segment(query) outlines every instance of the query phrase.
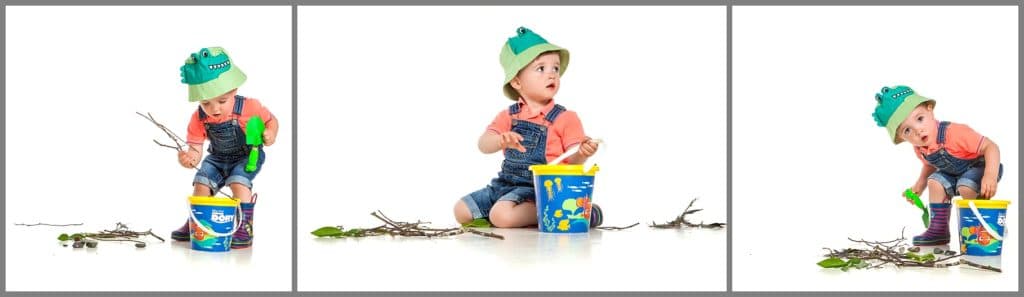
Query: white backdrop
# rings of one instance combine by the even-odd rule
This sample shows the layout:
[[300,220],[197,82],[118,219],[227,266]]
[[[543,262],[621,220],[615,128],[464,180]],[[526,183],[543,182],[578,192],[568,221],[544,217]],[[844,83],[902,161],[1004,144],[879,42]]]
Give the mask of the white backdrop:
[[[579,113],[587,134],[607,141],[594,158],[600,167],[593,200],[602,206],[608,226],[673,219],[694,197],[706,211],[693,219],[725,221],[725,9],[721,7],[299,7],[298,185],[300,277],[327,272],[303,269],[330,256],[302,252],[314,240],[308,232],[326,225],[367,226],[377,223],[369,214],[378,208],[394,219],[427,220],[441,226],[455,226],[451,208],[459,198],[486,185],[500,168],[501,154],[483,155],[477,150],[476,141],[495,115],[513,102],[501,96],[503,73],[497,58],[501,47],[519,26],[526,26],[553,43],[567,48],[572,56],[555,101]],[[694,255],[692,266],[713,268],[711,277],[719,290],[724,288],[724,258]],[[363,278],[357,263],[343,262],[354,269],[346,279]],[[695,240],[686,244],[724,246],[721,237],[713,242]],[[435,268],[457,274],[458,266]],[[620,258],[638,251],[623,249]],[[461,289],[451,286],[421,289]],[[434,286],[448,286],[447,282],[434,282]],[[300,291],[308,285],[300,280]]]
[[[965,123],[999,144],[1005,172],[998,188],[997,199],[1012,200],[1007,225],[1017,226],[1018,182],[1018,20],[1017,7],[734,7],[734,193],[733,273],[735,290],[1018,290],[1018,231],[1011,227],[1003,252],[1003,274],[960,269],[930,271],[910,270],[855,271],[847,273],[821,270],[815,263],[822,259],[823,247],[839,248],[852,246],[847,237],[884,240],[896,239],[905,225],[908,238],[921,232],[920,212],[901,198],[901,192],[915,182],[921,166],[906,143],[895,147],[886,140],[885,128],[877,127],[871,117],[875,103],[873,95],[883,86],[908,85],[922,95],[937,100],[936,118]],[[786,277],[764,277],[770,274]]]
[[[31,7],[19,6],[6,9],[6,189],[5,194],[6,290],[290,290],[291,156],[291,62],[290,7]],[[256,206],[255,245],[251,250],[219,255],[205,253],[190,256],[186,245],[151,245],[146,256],[137,257],[131,245],[101,244],[99,253],[66,254],[54,241],[58,233],[92,232],[124,222],[134,229],[150,229],[169,240],[169,232],[184,223],[194,171],[179,167],[174,151],[154,145],[152,138],[169,144],[170,140],[157,128],[134,112],[147,112],[185,138],[187,122],[198,104],[187,102],[187,87],[181,83],[178,69],[190,53],[212,46],[223,46],[248,77],[239,94],[260,99],[283,122],[275,145],[266,148],[268,159],[254,183],[260,197]],[[211,268],[234,278],[229,282],[190,282],[184,275]],[[29,229],[12,224],[38,222],[85,222],[87,226],[50,229]],[[68,268],[68,262],[90,267],[90,273]],[[123,284],[108,283],[110,273],[117,273]],[[122,273],[125,268],[146,269],[147,273]],[[225,261],[239,265],[219,265]]]

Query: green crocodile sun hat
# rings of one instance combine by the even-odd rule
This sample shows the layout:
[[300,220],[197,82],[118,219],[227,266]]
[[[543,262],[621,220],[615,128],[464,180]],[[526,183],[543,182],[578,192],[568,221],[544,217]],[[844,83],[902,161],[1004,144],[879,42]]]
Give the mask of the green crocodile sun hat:
[[199,52],[191,54],[186,60],[184,65],[180,67],[181,83],[188,84],[189,98],[190,102],[202,101],[219,96],[239,87],[246,81],[246,76],[233,62],[223,48],[219,47],[202,48]]
[[509,83],[518,73],[522,69],[543,53],[551,51],[558,51],[560,56],[560,63],[559,76],[565,73],[569,60],[569,54],[568,50],[547,42],[545,39],[525,27],[519,27],[516,31],[516,36],[508,38],[508,40],[503,46],[500,55],[500,61],[505,74],[503,90],[506,97],[512,100],[518,100],[519,94]]
[[885,87],[881,89],[880,93],[876,93],[875,97],[877,104],[872,115],[877,125],[887,129],[889,137],[894,144],[898,144],[902,142],[897,136],[896,131],[899,126],[906,118],[914,108],[923,103],[929,104],[930,108],[935,106],[935,100],[918,95],[910,88],[906,86],[897,86],[893,88]]

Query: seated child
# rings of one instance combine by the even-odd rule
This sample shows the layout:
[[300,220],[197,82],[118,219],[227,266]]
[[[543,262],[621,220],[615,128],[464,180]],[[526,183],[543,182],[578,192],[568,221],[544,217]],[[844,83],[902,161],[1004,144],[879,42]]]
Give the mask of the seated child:
[[[581,122],[576,113],[554,103],[554,97],[560,86],[560,77],[564,72],[569,62],[569,52],[565,49],[552,44],[528,29],[520,27],[516,36],[509,38],[501,50],[500,59],[505,75],[503,90],[506,97],[516,102],[504,110],[500,111],[478,140],[478,148],[485,154],[503,151],[505,157],[498,175],[485,187],[461,198],[453,209],[457,221],[463,224],[479,218],[488,218],[493,226],[502,228],[523,227],[537,224],[537,213],[532,173],[527,169],[530,165],[545,164],[559,156],[574,145],[580,145],[580,150],[562,163],[581,164],[596,152],[599,145],[584,134]],[[600,226],[603,217],[601,210],[596,204],[592,204],[590,227]]]

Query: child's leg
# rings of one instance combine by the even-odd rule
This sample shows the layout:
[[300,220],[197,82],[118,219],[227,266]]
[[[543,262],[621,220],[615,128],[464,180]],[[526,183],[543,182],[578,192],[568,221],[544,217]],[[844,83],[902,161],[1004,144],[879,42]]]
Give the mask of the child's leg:
[[495,227],[504,228],[513,228],[524,227],[537,224],[537,211],[535,201],[535,193],[533,187],[515,186],[505,188],[506,193],[502,194],[491,209],[488,215],[491,222]]
[[492,208],[489,215],[490,221],[495,227],[504,228],[511,228],[524,227],[537,224],[537,211],[535,201],[525,201],[517,204],[515,201],[498,200]]
[[253,236],[253,223],[254,205],[251,190],[248,185],[236,182],[229,184],[233,197],[241,201],[240,209],[242,213],[237,218],[241,221],[238,230],[232,235],[231,249],[249,248],[252,244]]
[[235,182],[228,185],[232,191],[232,197],[239,199],[243,203],[252,203],[251,194],[252,196],[251,190],[249,186],[239,183]]
[[459,199],[455,205],[453,210],[455,218],[459,224],[470,223],[473,219],[486,218],[498,196],[499,192],[499,187],[495,185],[499,181],[492,180],[491,184],[479,190],[473,192]]
[[[957,179],[957,192],[965,199],[975,199],[979,198],[981,180],[984,174],[984,167],[975,167],[968,170]],[[1001,180],[1002,170],[1002,166],[1000,163],[997,180]],[[980,197],[984,199],[987,197]]]
[[943,184],[943,183],[936,179],[929,178],[927,182],[927,187],[929,195],[929,203],[942,203],[950,201],[951,196],[947,194],[947,188]]
[[473,215],[467,205],[464,201],[460,199],[454,206],[454,214],[456,221],[460,224],[465,224],[471,222],[473,219]]
[[957,187],[957,190],[961,197],[965,199],[974,199],[978,198],[978,193],[969,187],[967,186],[961,185]]
[[940,173],[935,173],[928,179],[928,186],[929,198],[930,202],[929,206],[931,217],[927,230],[920,235],[913,237],[913,245],[939,245],[948,244],[950,239],[949,223],[950,211],[951,209],[949,199],[950,197],[947,192],[948,188],[944,185],[943,178]]
[[[207,169],[207,172],[200,171],[196,176],[195,180],[193,183],[193,196],[213,196],[213,189],[208,185],[202,182],[212,182],[212,180],[206,176],[215,176],[210,174],[209,175],[210,168],[205,168],[210,165],[204,164],[204,168]],[[172,231],[171,238],[176,241],[186,241],[190,240],[189,219],[187,218],[185,223],[177,229]]]
[[195,183],[194,186],[193,196],[213,196],[212,189],[208,186],[203,184],[197,183]]

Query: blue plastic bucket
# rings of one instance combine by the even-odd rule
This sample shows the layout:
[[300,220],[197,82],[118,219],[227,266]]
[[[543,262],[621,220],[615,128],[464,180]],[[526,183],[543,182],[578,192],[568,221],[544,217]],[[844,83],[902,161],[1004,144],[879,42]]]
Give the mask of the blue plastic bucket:
[[582,165],[534,165],[528,168],[533,172],[534,184],[538,214],[538,227],[540,231],[554,233],[587,233],[590,228],[590,217],[595,175],[598,170],[596,165],[584,173]]
[[193,196],[189,198],[191,208],[190,215],[190,239],[192,249],[202,251],[225,252],[230,250],[232,236],[238,228],[241,221],[239,207],[241,202],[235,199],[227,198]]
[[971,200],[966,199],[956,201],[960,225],[960,252],[968,256],[1000,256],[1004,239],[1006,222],[1006,212],[1009,201],[1001,200]]

